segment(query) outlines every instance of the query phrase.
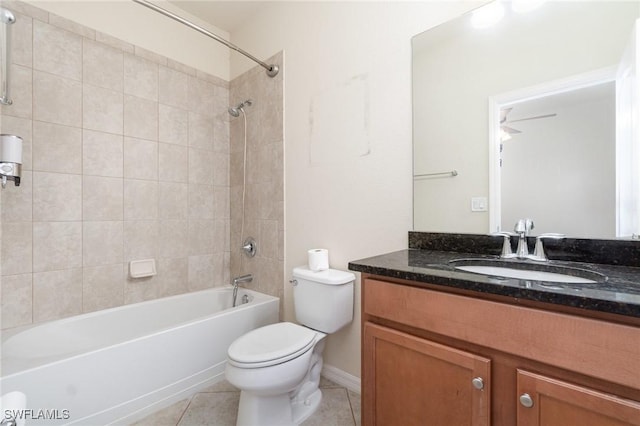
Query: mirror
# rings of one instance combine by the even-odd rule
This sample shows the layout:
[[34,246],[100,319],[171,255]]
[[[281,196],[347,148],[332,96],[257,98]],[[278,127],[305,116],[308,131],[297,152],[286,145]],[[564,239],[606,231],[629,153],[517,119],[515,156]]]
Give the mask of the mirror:
[[[507,12],[500,22],[489,28],[472,28],[469,13],[418,35],[413,40],[414,226],[415,231],[484,233],[512,229],[514,218],[531,217],[537,225],[533,233],[558,232],[574,237],[595,238],[613,238],[638,232],[638,185],[620,180],[638,170],[638,159],[630,165],[620,153],[619,125],[621,93],[614,95],[616,75],[640,10],[637,2],[547,2],[529,13],[517,14],[508,9],[511,3],[505,2]],[[521,132],[508,141],[501,141],[500,132],[505,125]],[[621,191],[636,199],[631,207],[617,199]],[[585,111],[587,104],[598,104],[601,109]],[[633,153],[632,145],[624,152]],[[505,166],[500,168],[501,156]]]

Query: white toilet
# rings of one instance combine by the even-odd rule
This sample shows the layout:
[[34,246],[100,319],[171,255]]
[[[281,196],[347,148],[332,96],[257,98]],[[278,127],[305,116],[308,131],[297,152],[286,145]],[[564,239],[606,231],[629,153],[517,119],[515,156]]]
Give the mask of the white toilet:
[[297,425],[307,419],[319,406],[322,396],[318,387],[322,368],[322,352],[327,334],[336,332],[353,320],[354,273],[330,269],[314,273],[306,267],[293,268],[293,293],[296,318],[302,325],[286,322],[269,325],[251,331],[235,340],[228,349],[226,377],[230,383],[241,390],[238,412],[237,425],[248,426],[262,426]]

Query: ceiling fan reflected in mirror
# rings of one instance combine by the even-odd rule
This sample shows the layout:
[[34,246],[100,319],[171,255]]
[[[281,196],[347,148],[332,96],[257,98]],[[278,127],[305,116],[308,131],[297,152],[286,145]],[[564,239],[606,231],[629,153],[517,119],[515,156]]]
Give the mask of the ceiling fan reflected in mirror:
[[556,113],[547,114],[535,116],[522,118],[513,120],[508,120],[508,114],[512,111],[513,107],[508,108],[502,108],[500,111],[500,121],[501,141],[505,141],[511,139],[513,135],[518,134],[523,132],[508,125],[509,124],[524,121],[540,119],[549,118],[557,116]]

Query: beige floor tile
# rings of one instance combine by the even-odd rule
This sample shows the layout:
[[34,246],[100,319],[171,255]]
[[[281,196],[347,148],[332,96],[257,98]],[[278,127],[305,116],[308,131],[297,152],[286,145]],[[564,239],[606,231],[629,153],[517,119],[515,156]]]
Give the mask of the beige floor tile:
[[361,395],[350,390],[347,391],[351,407],[356,426],[361,426]]
[[323,398],[320,406],[314,414],[301,425],[305,426],[354,426],[354,422],[346,389],[342,388],[322,388]]
[[200,393],[223,392],[239,392],[239,390],[232,385],[226,380],[223,380],[199,391]]
[[131,426],[173,426],[177,425],[185,410],[189,404],[189,399],[185,399],[154,413],[135,423]]
[[239,392],[213,392],[211,393],[198,393],[193,397],[189,406],[177,426],[235,426],[237,417],[237,409],[240,395]]

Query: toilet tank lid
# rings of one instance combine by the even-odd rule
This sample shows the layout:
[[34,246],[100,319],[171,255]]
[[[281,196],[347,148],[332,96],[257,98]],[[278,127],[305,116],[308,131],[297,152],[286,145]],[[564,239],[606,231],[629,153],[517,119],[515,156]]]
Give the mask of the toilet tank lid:
[[293,269],[293,277],[318,282],[323,284],[336,285],[346,284],[355,280],[355,274],[346,271],[331,269],[315,272],[311,270],[306,266],[300,266]]

